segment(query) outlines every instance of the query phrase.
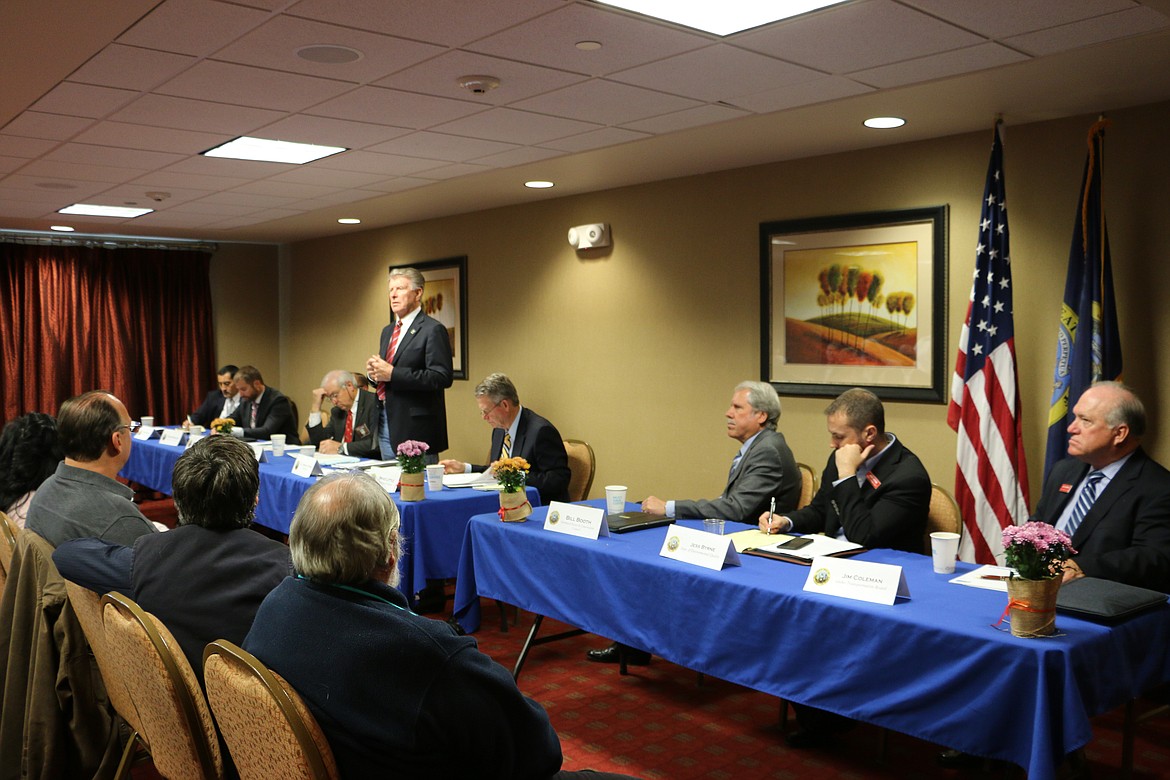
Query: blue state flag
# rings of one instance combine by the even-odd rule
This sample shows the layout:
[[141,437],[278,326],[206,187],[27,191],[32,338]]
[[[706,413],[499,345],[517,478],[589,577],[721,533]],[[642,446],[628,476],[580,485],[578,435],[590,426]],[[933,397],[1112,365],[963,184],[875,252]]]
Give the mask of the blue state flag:
[[1107,121],[1102,119],[1091,127],[1088,139],[1089,150],[1085,166],[1081,194],[1078,200],[1058,335],[1044,474],[1045,481],[1053,465],[1067,455],[1067,428],[1072,416],[1071,411],[1082,392],[1095,381],[1120,379],[1122,371],[1122,355],[1115,307],[1110,254],[1102,196],[1104,133]]

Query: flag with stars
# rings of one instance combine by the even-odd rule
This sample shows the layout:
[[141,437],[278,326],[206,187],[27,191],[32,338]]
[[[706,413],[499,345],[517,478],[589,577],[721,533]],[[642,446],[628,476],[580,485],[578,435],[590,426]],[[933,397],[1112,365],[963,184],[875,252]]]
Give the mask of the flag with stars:
[[1088,149],[1081,192],[1078,198],[1057,342],[1053,387],[1048,422],[1048,434],[1045,462],[1045,479],[1054,464],[1066,456],[1068,439],[1067,427],[1071,419],[1071,411],[1081,393],[1095,381],[1121,379],[1122,357],[1114,297],[1110,253],[1102,200],[1104,132],[1109,120],[1100,120],[1089,129]]
[[975,255],[974,279],[967,315],[961,332],[948,412],[948,425],[957,432],[955,497],[966,528],[959,550],[961,560],[993,564],[1003,562],[1002,528],[1028,520],[1028,493],[1014,337],[1009,236],[1002,162],[1003,151],[997,122],[987,175]]

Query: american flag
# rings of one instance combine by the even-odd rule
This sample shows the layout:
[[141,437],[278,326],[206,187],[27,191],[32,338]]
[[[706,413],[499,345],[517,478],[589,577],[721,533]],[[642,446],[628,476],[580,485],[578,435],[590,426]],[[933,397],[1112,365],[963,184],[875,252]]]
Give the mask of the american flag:
[[1026,463],[1023,441],[1014,336],[1009,236],[1002,162],[1003,151],[997,122],[984,193],[971,297],[960,339],[947,422],[958,433],[955,495],[966,529],[959,551],[961,560],[1003,564],[1002,528],[1028,520],[1028,505]]

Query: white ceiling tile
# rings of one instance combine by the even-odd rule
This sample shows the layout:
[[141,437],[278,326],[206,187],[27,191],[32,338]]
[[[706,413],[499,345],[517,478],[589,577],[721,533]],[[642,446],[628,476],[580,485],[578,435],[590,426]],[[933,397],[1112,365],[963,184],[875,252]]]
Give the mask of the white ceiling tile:
[[291,199],[309,199],[322,196],[336,192],[336,188],[317,185],[267,179],[243,185],[234,189],[232,192],[262,195],[274,195]]
[[24,165],[29,161],[25,158],[11,157],[0,155],[0,173],[9,173]]
[[48,160],[134,168],[142,170],[151,170],[165,166],[183,159],[182,155],[132,149],[122,149],[106,146],[77,143],[70,143],[62,145],[45,155],[42,159]]
[[310,199],[295,201],[288,205],[292,208],[299,208],[309,210],[318,209],[330,206],[354,203],[382,196],[385,193],[356,189],[337,190],[329,194],[316,196]]
[[353,87],[344,82],[213,61],[202,61],[158,88],[157,92],[168,95],[285,111],[297,111],[337,96]]
[[699,101],[602,79],[592,79],[553,92],[516,103],[514,108],[561,117],[565,117],[609,125],[613,125],[694,107],[701,105]]
[[654,134],[668,133],[693,127],[741,118],[748,115],[746,111],[726,105],[705,105],[699,107],[624,124],[623,127],[634,130]]
[[[555,69],[460,50],[452,51],[378,81],[376,85],[479,102],[494,105],[503,105],[584,80],[586,76]],[[457,84],[458,77],[469,75],[487,75],[495,77],[500,81],[500,86],[483,94],[474,94]]]
[[230,140],[233,136],[108,121],[99,123],[78,135],[74,140],[79,143],[93,144],[183,154],[197,154]]
[[363,186],[385,180],[384,174],[324,169],[316,166],[298,166],[296,170],[270,177],[269,181],[285,181],[293,183],[303,183],[319,185],[328,187],[351,188],[359,188]]
[[162,210],[136,218],[136,224],[143,226],[157,225],[163,228],[200,228],[208,226],[219,220],[219,216],[178,211],[173,209]]
[[740,96],[736,101],[737,105],[757,113],[765,113],[837,99],[873,91],[869,87],[842,77],[832,76],[809,82],[788,86],[751,95]]
[[1140,7],[1081,22],[1075,22],[1051,29],[1008,38],[1003,43],[1038,56],[1047,55],[1106,41],[1140,34],[1170,26],[1170,19],[1150,8]]
[[890,88],[1018,62],[1029,59],[1026,55],[996,43],[984,44],[849,74],[849,78],[877,88]]
[[611,75],[610,79],[710,102],[729,100],[744,94],[749,94],[784,85],[809,81],[823,76],[820,72],[782,61],[770,56],[725,45],[716,45],[688,52]]
[[565,152],[579,152],[639,140],[649,136],[645,133],[637,132],[627,129],[609,127],[548,142],[544,145]]
[[982,43],[983,38],[925,14],[887,0],[865,0],[843,5],[736,37],[736,45],[829,73],[840,74]]
[[73,82],[134,90],[145,90],[150,89],[182,71],[196,61],[192,57],[126,45],[112,44],[105,48],[71,74],[69,80]]
[[12,198],[4,197],[4,193],[0,189],[0,212],[10,218],[37,218],[48,217],[54,214],[57,209],[50,204],[33,201],[24,197]]
[[390,179],[386,179],[380,182],[366,185],[365,189],[376,191],[380,193],[393,193],[414,189],[434,183],[425,179],[410,177],[395,177]]
[[306,112],[314,115],[369,122],[418,129],[428,128],[436,124],[485,110],[484,106],[466,101],[436,97],[377,87],[366,86],[356,89],[342,96],[313,107]]
[[52,140],[67,140],[94,123],[92,119],[31,111],[25,111],[6,125],[0,134]]
[[256,129],[253,134],[262,138],[345,147],[351,149],[363,149],[411,133],[410,129],[301,114],[296,114]]
[[137,91],[74,83],[66,81],[59,84],[47,93],[31,107],[34,111],[38,111],[84,117],[101,118],[138,96]]
[[45,177],[74,180],[121,183],[142,175],[146,171],[127,168],[67,162],[59,162],[42,159],[31,162],[21,170],[22,174],[35,177]]
[[977,0],[901,0],[906,4],[920,9],[964,28],[995,39],[1036,31],[1135,7],[1133,0],[1026,0]]
[[[169,212],[186,213],[217,217],[228,217],[237,216],[249,209],[242,209],[239,205],[219,203],[202,200],[197,200],[192,202],[185,203],[168,210]],[[259,211],[262,207],[257,207],[251,211]]]
[[[527,147],[519,147],[512,150],[489,155],[474,160],[475,163],[496,168],[506,168],[547,159],[564,156],[564,152],[558,150],[529,146]],[[608,128],[599,132],[608,132]]]
[[316,165],[325,168],[361,172],[380,173],[387,176],[396,175],[409,175],[442,165],[447,161],[361,151],[351,151],[318,161]]
[[[442,53],[442,47],[410,40],[367,32],[361,30],[286,16],[278,16],[215,54],[215,59],[357,83],[367,83]],[[332,64],[314,62],[300,58],[296,52],[303,47],[312,45],[340,45],[359,51],[363,55],[352,62]]]
[[574,120],[547,116],[506,108],[496,108],[480,114],[444,124],[434,129],[441,131],[470,137],[529,145],[542,143],[550,140],[597,129],[598,125]]
[[242,178],[246,181],[269,176],[287,171],[291,168],[291,164],[211,157],[196,155],[179,161],[167,167],[164,171],[224,177]]
[[237,177],[205,175],[169,170],[151,172],[133,180],[133,183],[141,184],[152,189],[186,188],[210,192],[227,189],[247,183],[250,179]]
[[277,209],[273,208],[255,212],[231,219],[224,220],[214,223],[214,227],[221,229],[229,229],[239,227],[245,227],[275,220],[298,216],[304,212],[300,210],[284,209]]
[[563,0],[425,0],[348,0],[344,4],[333,0],[304,0],[291,8],[289,14],[333,22],[343,25],[454,47],[517,24],[525,20],[563,6]]
[[164,200],[158,202],[145,193],[150,192],[159,192],[154,188],[135,182],[131,182],[106,189],[101,194],[103,201],[127,205],[133,202],[140,206],[163,210],[171,210],[181,204],[201,198],[207,195],[207,191],[173,188],[165,190],[166,196]]
[[285,116],[282,112],[215,102],[193,100],[163,95],[149,94],[138,99],[113,115],[110,119],[123,122],[181,129],[225,133],[233,136],[247,134],[256,128],[270,123]]
[[39,157],[59,145],[57,141],[40,138],[31,138],[0,133],[0,154],[14,157],[31,159]]
[[371,147],[368,151],[428,158],[454,162],[460,162],[517,148],[515,144],[510,144],[425,131],[420,131]]
[[27,175],[23,171],[7,176],[0,183],[0,189],[7,191],[24,191],[30,198],[55,202],[59,200],[66,201],[65,205],[106,189],[109,185],[105,182],[87,181],[71,178],[67,179]]
[[166,0],[118,38],[118,42],[142,47],[197,56],[203,56],[213,52],[264,21],[269,15],[262,11],[211,0]]
[[[711,38],[645,21],[620,13],[602,9],[598,6],[572,4],[533,20],[477,41],[464,47],[471,50],[596,76],[604,75],[711,44]],[[602,48],[591,51],[581,51],[575,45],[582,40],[601,42]]]
[[201,203],[237,206],[241,208],[263,208],[278,207],[291,202],[298,198],[276,195],[247,193],[234,190],[207,195],[197,202]]
[[439,181],[471,175],[492,170],[490,166],[465,163],[459,163],[437,167],[417,174],[421,178]]

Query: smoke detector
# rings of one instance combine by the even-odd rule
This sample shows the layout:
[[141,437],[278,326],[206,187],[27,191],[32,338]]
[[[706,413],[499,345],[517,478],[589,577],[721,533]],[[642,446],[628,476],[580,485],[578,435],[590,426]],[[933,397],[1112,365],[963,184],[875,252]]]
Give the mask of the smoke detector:
[[469,75],[459,77],[455,80],[461,87],[476,95],[480,95],[485,94],[491,90],[497,88],[500,84],[500,80],[494,76],[484,75]]

